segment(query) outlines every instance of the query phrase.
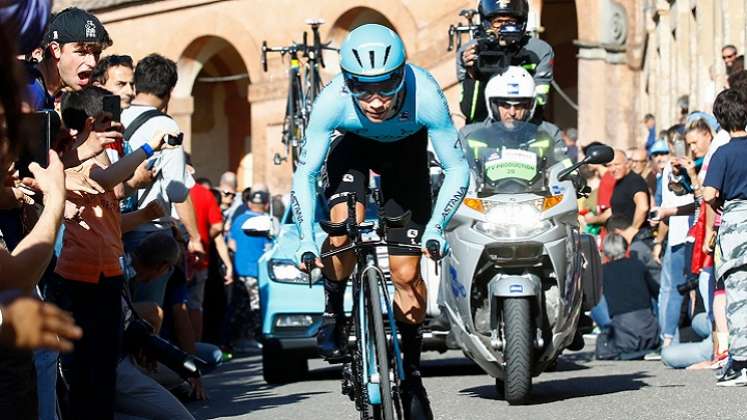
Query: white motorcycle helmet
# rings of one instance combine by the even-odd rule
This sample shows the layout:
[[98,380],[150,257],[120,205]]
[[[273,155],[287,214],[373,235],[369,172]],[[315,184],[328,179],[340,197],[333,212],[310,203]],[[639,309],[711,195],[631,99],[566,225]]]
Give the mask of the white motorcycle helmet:
[[530,101],[528,112],[523,121],[530,120],[536,108],[536,103],[534,95],[535,91],[535,85],[533,77],[524,68],[517,66],[510,66],[505,72],[496,75],[491,78],[487,84],[485,90],[485,97],[486,105],[490,118],[495,121],[500,121],[500,115],[498,109],[498,103],[503,102],[511,104],[517,104],[521,102]]

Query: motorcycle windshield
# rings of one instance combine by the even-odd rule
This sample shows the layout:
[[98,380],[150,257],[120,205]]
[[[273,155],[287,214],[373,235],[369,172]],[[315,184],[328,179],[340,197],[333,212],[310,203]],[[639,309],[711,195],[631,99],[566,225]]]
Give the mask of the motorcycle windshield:
[[479,194],[488,194],[544,193],[547,189],[547,181],[545,176],[548,168],[563,159],[556,154],[554,142],[551,136],[534,124],[523,122],[502,123],[497,122],[473,131],[467,138],[467,145],[472,162],[472,166],[478,181]]

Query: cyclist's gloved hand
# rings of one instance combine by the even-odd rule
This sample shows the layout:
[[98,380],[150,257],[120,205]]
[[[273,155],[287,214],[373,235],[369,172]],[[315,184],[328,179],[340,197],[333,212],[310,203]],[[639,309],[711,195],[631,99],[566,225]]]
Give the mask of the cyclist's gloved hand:
[[305,253],[309,252],[313,254],[318,258],[320,254],[320,250],[316,243],[312,240],[303,240],[300,244],[298,249],[295,255],[295,262],[297,266],[303,269],[303,264],[302,257]]
[[429,241],[434,240],[439,243],[440,256],[443,257],[448,253],[449,247],[447,242],[443,235],[439,230],[434,227],[427,227],[422,237],[421,242],[423,250],[427,251],[426,249],[426,245]]

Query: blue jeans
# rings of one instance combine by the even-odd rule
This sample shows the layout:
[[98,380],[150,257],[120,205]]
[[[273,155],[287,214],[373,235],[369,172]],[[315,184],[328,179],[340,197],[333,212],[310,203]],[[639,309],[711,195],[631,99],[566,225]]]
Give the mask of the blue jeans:
[[[154,279],[147,283],[139,283],[130,285],[133,295],[133,302],[151,302],[156,303],[159,307],[163,307],[165,293],[167,282],[173,273],[173,267],[161,277]],[[124,235],[123,240],[126,253],[132,253],[144,238],[156,231],[151,232],[131,231]],[[169,229],[164,231],[170,232]]]
[[42,420],[57,420],[57,405],[56,392],[58,352],[46,350],[38,350],[34,352],[34,362],[36,373],[39,419]]
[[711,327],[710,322],[706,313],[699,313],[692,319],[692,328],[699,336],[703,337],[703,341],[688,343],[674,343],[662,350],[661,354],[664,364],[673,368],[685,368],[691,365],[712,359],[712,354],[713,346],[711,338]]
[[677,291],[676,287],[685,282],[684,270],[685,266],[685,247],[683,243],[672,247],[667,246],[662,262],[661,281],[658,303],[659,301],[659,306],[658,315],[662,338],[674,338],[677,329],[683,297]]
[[596,324],[601,328],[605,328],[611,324],[611,320],[607,303],[605,298],[603,294],[599,302],[591,311],[591,317]]

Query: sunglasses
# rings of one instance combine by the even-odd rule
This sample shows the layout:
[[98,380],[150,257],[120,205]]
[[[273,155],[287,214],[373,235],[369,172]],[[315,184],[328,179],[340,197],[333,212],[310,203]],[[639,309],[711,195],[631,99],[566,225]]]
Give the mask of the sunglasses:
[[221,191],[222,196],[233,197],[237,194],[235,192],[225,191]]
[[722,57],[724,60],[731,59],[737,56],[735,55],[737,54],[733,54],[729,55],[723,55]]
[[490,102],[498,107],[503,108],[510,109],[511,107],[516,108],[522,109],[526,109],[530,108],[531,104],[531,100],[525,100],[519,101],[513,100],[505,100],[495,99]]
[[386,80],[378,82],[364,82],[353,76],[346,78],[346,84],[352,96],[358,99],[367,100],[375,95],[379,95],[385,97],[391,97],[399,93],[404,85],[404,66],[392,73],[390,78]]

